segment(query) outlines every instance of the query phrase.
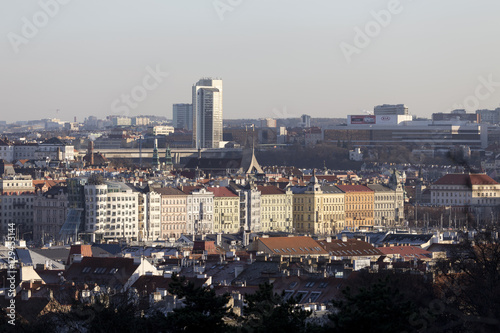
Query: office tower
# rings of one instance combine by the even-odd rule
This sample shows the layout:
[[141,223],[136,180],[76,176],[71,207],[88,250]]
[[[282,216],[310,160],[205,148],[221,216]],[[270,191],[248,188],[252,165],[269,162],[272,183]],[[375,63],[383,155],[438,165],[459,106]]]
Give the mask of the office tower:
[[219,148],[219,144],[222,139],[223,129],[222,131],[223,111],[223,107],[222,103],[223,99],[222,79],[201,78],[192,88],[193,131],[193,145],[197,148]]
[[392,105],[386,104],[381,105],[375,106],[374,111],[374,115],[408,115],[408,108],[407,106],[403,104]]
[[301,126],[307,128],[311,127],[311,116],[305,114],[301,116]]
[[177,104],[173,104],[173,127],[180,129],[193,130],[193,111],[192,104],[184,103]]

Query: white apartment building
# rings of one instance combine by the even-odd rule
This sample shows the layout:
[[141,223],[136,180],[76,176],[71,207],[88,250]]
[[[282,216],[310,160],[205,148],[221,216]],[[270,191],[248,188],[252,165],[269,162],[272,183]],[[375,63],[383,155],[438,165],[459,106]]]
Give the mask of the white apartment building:
[[366,186],[374,191],[374,224],[378,226],[393,226],[398,219],[403,217],[403,209],[399,209],[398,207],[403,207],[404,203],[404,200],[402,191],[397,191],[383,185],[377,184],[369,184]]
[[14,160],[31,159],[35,159],[35,152],[36,152],[38,148],[38,144],[36,143],[27,143],[25,144],[15,144],[14,147]]
[[431,196],[431,204],[441,206],[488,206],[492,207],[500,204],[500,184],[485,174],[447,174],[439,179],[430,186]]
[[74,160],[74,146],[63,142],[56,138],[52,138],[39,144],[34,154],[34,158],[38,160],[45,159],[47,156],[51,160],[59,160],[63,161],[66,160],[70,161]]
[[188,234],[209,234],[214,233],[213,215],[214,213],[214,194],[204,188],[199,188],[191,186],[186,186],[181,189],[184,193],[188,194],[187,199],[187,227],[186,229]]
[[164,135],[167,136],[173,133],[174,133],[174,127],[172,126],[154,126],[152,130],[154,136],[160,135]]
[[239,192],[240,198],[240,212],[241,220],[240,224],[243,230],[247,231],[258,232],[262,231],[262,206],[261,193],[258,189],[253,183],[249,183]]
[[162,205],[161,194],[155,191],[150,191],[145,194],[140,194],[144,196],[144,219],[143,228],[144,228],[142,233],[144,238],[149,241],[159,240],[161,237],[161,207]]
[[2,159],[10,163],[11,162],[14,160],[14,146],[11,144],[1,139],[0,140],[0,159]]
[[85,185],[84,189],[85,195],[85,232],[94,234],[95,238],[107,240],[116,239],[125,239],[133,241],[139,240],[138,195],[140,194],[124,183],[112,182],[108,182],[105,184],[94,185],[94,184]]

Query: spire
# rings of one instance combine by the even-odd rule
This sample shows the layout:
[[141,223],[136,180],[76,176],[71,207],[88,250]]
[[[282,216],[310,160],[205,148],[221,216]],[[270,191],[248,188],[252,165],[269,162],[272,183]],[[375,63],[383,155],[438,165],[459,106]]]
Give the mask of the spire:
[[313,167],[312,176],[310,180],[310,184],[316,184],[318,183],[318,179],[317,179],[315,174],[315,170]]
[[167,170],[171,170],[173,166],[171,152],[169,145],[168,143],[167,146],[165,154],[165,166]]
[[160,165],[159,161],[158,150],[157,138],[155,137],[154,143],[153,156],[153,162],[152,160],[153,169],[158,170],[159,170],[159,165]]

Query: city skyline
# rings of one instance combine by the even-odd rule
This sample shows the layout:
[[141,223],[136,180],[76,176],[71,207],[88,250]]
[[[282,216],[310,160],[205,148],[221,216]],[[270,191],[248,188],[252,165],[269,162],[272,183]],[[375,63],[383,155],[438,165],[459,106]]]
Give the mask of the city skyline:
[[[374,105],[405,103],[414,115],[426,117],[433,113],[464,107],[469,110],[499,107],[500,101],[500,73],[494,70],[499,49],[494,42],[500,24],[493,15],[500,9],[500,4],[485,0],[482,7],[465,1],[367,1],[352,3],[322,1],[313,5],[296,1],[255,2],[200,1],[187,3],[179,1],[165,3],[153,2],[71,2],[58,0],[24,3],[10,2],[2,5],[0,32],[4,37],[1,42],[2,96],[0,102],[2,120],[9,121],[58,117],[70,121],[77,115],[79,121],[91,115],[112,114],[134,116],[147,113],[172,118],[172,105],[189,101],[191,83],[202,76],[222,77],[226,82],[225,119],[236,119],[248,114],[255,118],[288,118],[308,114],[314,117],[342,118],[349,114],[358,114]],[[258,95],[259,99],[245,100],[248,94]]]

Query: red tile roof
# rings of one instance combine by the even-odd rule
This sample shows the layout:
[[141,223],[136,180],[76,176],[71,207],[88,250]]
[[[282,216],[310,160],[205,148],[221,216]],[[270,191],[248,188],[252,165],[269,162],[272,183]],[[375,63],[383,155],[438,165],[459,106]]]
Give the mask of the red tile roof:
[[262,195],[270,195],[285,194],[285,191],[275,186],[264,186],[261,185],[257,186],[257,187],[259,191],[260,191]]
[[432,258],[432,253],[421,248],[417,246],[391,246],[387,247],[379,247],[378,250],[387,256],[392,256],[396,254],[405,259],[405,260],[418,259],[428,259]]
[[214,193],[214,197],[238,197],[238,195],[234,193],[226,187],[208,187],[207,190],[213,193]]
[[432,184],[437,185],[469,185],[467,186],[476,185],[494,185],[499,184],[486,174],[447,174],[439,179]]
[[200,189],[204,187],[201,186],[183,186],[179,189],[183,192],[188,195],[192,193],[192,192]]

